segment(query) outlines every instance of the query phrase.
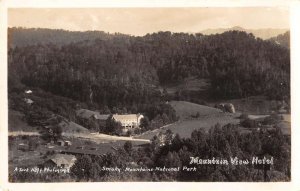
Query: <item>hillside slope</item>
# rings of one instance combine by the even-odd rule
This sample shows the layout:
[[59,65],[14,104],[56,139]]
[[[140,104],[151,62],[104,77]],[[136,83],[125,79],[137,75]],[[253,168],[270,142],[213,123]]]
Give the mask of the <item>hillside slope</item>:
[[62,131],[65,133],[89,133],[89,130],[82,126],[76,123],[71,121],[64,120],[58,125],[62,127]]
[[21,112],[10,109],[8,112],[8,130],[11,131],[20,131],[29,132],[33,132],[37,131],[37,128],[35,127],[33,127],[27,124],[24,118],[24,114],[21,113]]
[[[154,131],[149,131],[143,134],[135,137],[143,139],[152,139],[153,136],[157,135],[161,132],[162,133],[166,132],[167,129],[171,130],[175,134],[179,134],[179,136],[183,138],[187,138],[191,136],[191,133],[195,130],[199,129],[203,129],[207,132],[209,129],[217,124],[221,125],[225,125],[229,123],[236,124],[240,123],[240,119],[238,117],[239,113],[233,114],[229,113],[225,113],[220,110],[215,108],[184,101],[171,101],[169,104],[175,109],[176,113],[180,118],[179,121],[169,125],[164,126],[159,129],[153,130]],[[198,112],[199,116],[195,117]]]
[[[82,41],[61,46],[60,44],[42,44],[25,47],[19,47],[11,48],[8,53],[8,80],[9,90],[16,91],[20,82],[29,87],[38,87],[48,92],[78,101],[109,108],[118,107],[134,110],[146,102],[153,103],[162,101],[161,94],[158,87],[169,87],[170,83],[177,89],[171,88],[172,92],[184,88],[196,90],[201,90],[204,84],[209,96],[218,99],[228,99],[253,96],[254,95],[266,95],[272,99],[288,99],[290,91],[290,63],[289,50],[268,41],[264,41],[244,32],[236,31],[225,32],[221,34],[206,36],[200,34],[194,35],[183,33],[172,33],[168,31],[149,34],[143,37],[121,36],[109,35],[105,40],[101,39]],[[49,30],[50,35],[56,36],[58,32]],[[187,79],[194,83],[182,83]],[[71,36],[72,32],[63,31]],[[178,100],[184,100],[178,95]],[[86,33],[79,33],[84,37]],[[199,79],[206,79],[205,83]]]
[[[21,112],[10,109],[9,108],[8,117],[8,128],[9,132],[37,132],[39,131],[38,127],[34,127],[30,125],[28,125],[24,117],[26,117]],[[59,123],[60,128],[61,126],[62,128],[62,132],[65,133],[89,133],[89,130],[78,124],[72,121],[69,121],[65,119]]]
[[219,109],[214,108],[189,102],[183,101],[171,101],[170,104],[175,110],[177,115],[182,120],[190,118],[197,115],[197,112],[200,117],[203,116],[213,115],[218,114],[223,112]]

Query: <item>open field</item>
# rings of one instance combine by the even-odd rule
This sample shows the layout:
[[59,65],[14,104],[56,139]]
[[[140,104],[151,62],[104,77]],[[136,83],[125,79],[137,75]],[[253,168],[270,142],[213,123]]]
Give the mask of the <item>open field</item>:
[[89,130],[82,126],[72,121],[63,120],[63,121],[58,125],[62,127],[62,131],[66,133],[89,133]]
[[192,115],[196,116],[198,112],[199,116],[206,116],[218,114],[222,114],[223,112],[219,109],[214,108],[189,102],[183,101],[170,101],[170,103],[169,104],[175,109],[176,113],[176,114],[181,120],[188,119],[192,118]]
[[145,139],[150,139],[155,135],[156,135],[160,132],[164,132],[168,129],[170,129],[173,133],[178,134],[181,136],[179,137],[185,138],[190,137],[191,133],[195,130],[202,128],[208,131],[210,128],[218,123],[221,125],[224,125],[230,123],[235,124],[239,123],[240,120],[233,115],[225,114],[224,115],[216,116],[211,116],[201,117],[197,119],[192,120],[192,119],[189,120],[179,121],[175,123],[165,127],[148,132],[145,133],[139,136],[135,136],[138,138]]
[[[223,102],[228,103],[232,103],[235,107],[236,111],[238,112],[256,115],[265,115],[273,113],[271,112],[277,110],[278,103],[277,102],[273,100],[269,100],[264,96],[253,96],[251,97],[239,99],[225,100],[218,101],[220,102],[217,103],[221,103]],[[210,104],[213,106],[214,104],[215,103]]]
[[[224,125],[229,123],[236,124],[240,122],[239,118],[239,114],[235,114],[225,113],[218,109],[210,107],[183,101],[171,101],[170,104],[175,110],[180,119],[179,121],[169,125],[163,127],[143,134],[135,137],[137,138],[146,139],[151,139],[155,135],[156,135],[160,132],[164,132],[169,128],[173,133],[178,134],[182,137],[189,137],[193,131],[198,129],[203,128],[207,131],[213,126],[217,124]],[[199,112],[199,117],[194,118],[190,116],[195,115]]]

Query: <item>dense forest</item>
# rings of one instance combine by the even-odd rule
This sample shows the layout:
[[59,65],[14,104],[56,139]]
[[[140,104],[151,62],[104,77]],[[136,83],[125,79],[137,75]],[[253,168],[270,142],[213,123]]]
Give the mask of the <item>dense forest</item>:
[[[73,32],[44,29],[14,29],[9,29],[9,36],[14,40],[8,52],[9,92],[14,92],[23,84],[29,87],[37,87],[54,94],[90,104],[97,108],[106,106],[110,108],[116,107],[121,108],[125,107],[130,110],[141,107],[145,104],[160,102],[165,96],[163,91],[159,91],[158,87],[181,82],[182,80],[192,76],[201,79],[209,79],[211,83],[209,91],[212,98],[221,99],[237,98],[258,95],[266,95],[271,99],[288,100],[290,93],[290,64],[289,49],[277,45],[269,41],[264,41],[244,32],[231,31],[215,35],[210,35],[162,32],[150,34],[140,37],[118,34],[110,34],[102,32]],[[23,43],[24,39],[30,39],[32,44]],[[31,38],[34,34],[37,39],[25,38],[27,34]]]

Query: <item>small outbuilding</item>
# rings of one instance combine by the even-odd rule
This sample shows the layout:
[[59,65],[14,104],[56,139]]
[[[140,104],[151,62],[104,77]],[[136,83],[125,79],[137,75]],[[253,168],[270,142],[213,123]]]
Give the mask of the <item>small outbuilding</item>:
[[44,164],[44,166],[49,167],[57,167],[66,168],[70,168],[75,164],[76,158],[74,155],[61,154],[57,154],[55,155],[50,157]]
[[32,100],[28,98],[24,98],[24,102],[28,104],[29,105],[33,104],[34,103],[33,100]]
[[224,112],[234,113],[236,112],[235,109],[234,105],[231,103],[219,103],[221,104],[217,104],[216,103],[215,108],[217,108],[221,110]]
[[64,144],[65,142],[65,146],[71,146],[72,144],[72,142],[70,141],[65,141]]
[[58,140],[57,143],[59,146],[65,146],[65,142],[62,140]]

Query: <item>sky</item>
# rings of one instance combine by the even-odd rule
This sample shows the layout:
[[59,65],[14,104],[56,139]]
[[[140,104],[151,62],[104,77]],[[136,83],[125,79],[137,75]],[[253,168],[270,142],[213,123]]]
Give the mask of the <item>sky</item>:
[[248,29],[271,28],[289,28],[289,13],[288,9],[275,7],[267,8],[262,7],[218,8],[214,7],[206,8],[200,8],[12,8],[8,9],[8,27],[42,28],[61,29],[76,31],[98,30],[112,33],[117,32],[138,36],[160,31],[183,32],[191,32],[189,33],[199,32],[206,29],[223,28],[228,28],[238,26]]

